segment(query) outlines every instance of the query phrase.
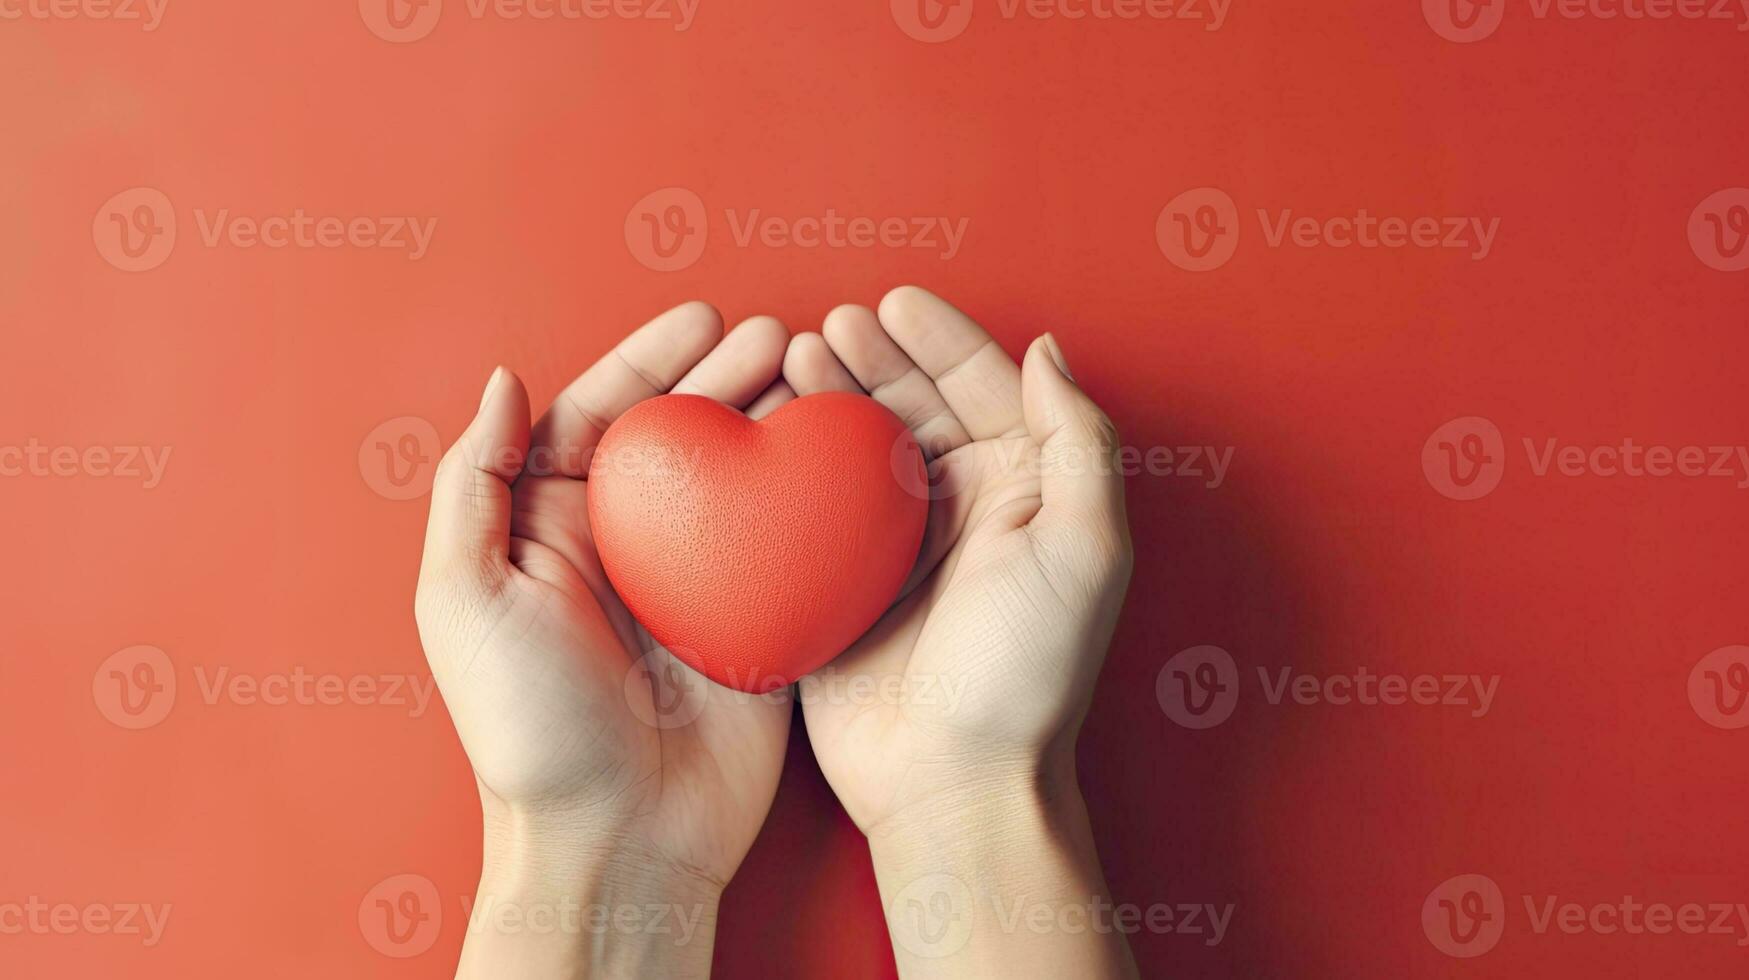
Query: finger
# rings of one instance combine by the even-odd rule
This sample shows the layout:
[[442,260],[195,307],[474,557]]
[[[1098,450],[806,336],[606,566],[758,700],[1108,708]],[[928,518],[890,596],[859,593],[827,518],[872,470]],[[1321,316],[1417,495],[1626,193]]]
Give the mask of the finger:
[[972,438],[930,379],[890,337],[873,312],[864,307],[842,306],[832,311],[823,323],[823,335],[833,354],[864,390],[895,413],[913,432],[928,458],[934,458],[967,444]]
[[956,308],[927,291],[915,286],[902,286],[888,293],[879,306],[879,322],[901,350],[928,376],[971,438],[977,440],[1018,435],[1025,431],[1019,368],[989,333]]
[[797,394],[787,382],[781,378],[776,381],[745,410],[745,414],[751,419],[758,420],[768,415],[783,405],[796,398]]
[[673,393],[703,395],[736,408],[744,408],[763,392],[779,375],[789,335],[783,324],[774,318],[763,316],[748,319],[735,328],[672,388]]
[[1124,508],[1124,487],[1117,463],[1118,440],[1115,428],[1103,411],[1079,389],[1068,373],[1066,361],[1053,335],[1047,334],[1035,340],[1026,354],[1023,380],[1025,421],[1032,439],[1039,446],[1040,508],[1028,525],[1035,537],[1048,539],[1055,545],[1085,554],[1091,543],[1110,558],[1128,551],[1128,534]]
[[808,395],[830,391],[837,391],[861,394],[864,390],[833,352],[821,334],[804,332],[793,337],[786,352],[783,365],[783,375],[799,395]]
[[715,309],[702,302],[691,302],[664,312],[624,339],[618,346],[567,386],[532,430],[531,469],[542,475],[557,473],[580,479],[587,475],[591,455],[606,427],[637,402],[667,392],[717,345],[722,336],[722,319]]
[[445,454],[434,478],[421,575],[445,570],[483,584],[499,580],[508,572],[508,544],[511,515],[511,484],[521,471],[530,440],[528,395],[519,377],[500,366],[489,381],[475,418]]

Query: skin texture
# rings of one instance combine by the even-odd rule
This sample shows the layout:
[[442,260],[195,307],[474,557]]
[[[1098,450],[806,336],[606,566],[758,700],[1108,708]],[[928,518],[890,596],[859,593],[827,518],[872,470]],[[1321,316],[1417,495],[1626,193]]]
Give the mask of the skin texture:
[[716,699],[689,724],[665,725],[659,706],[684,705],[709,683],[656,647],[619,602],[602,573],[585,516],[589,454],[605,427],[636,402],[669,391],[702,394],[760,416],[795,396],[778,377],[788,331],[772,318],[751,319],[724,337],[717,311],[697,302],[668,311],[632,335],[567,387],[531,429],[528,395],[518,377],[501,367],[490,380],[477,416],[442,460],[437,475],[415,606],[427,657],[475,772],[484,810],[485,862],[476,907],[497,906],[533,915],[573,908],[669,905],[699,921],[692,936],[564,928],[539,933],[493,921],[471,923],[459,976],[702,976],[708,974],[718,895],[743,858],[768,811],[781,770],[792,709],[787,697]]
[[[870,841],[901,974],[908,977],[1134,976],[1136,969],[1119,932],[1003,927],[997,908],[1095,906],[1106,893],[1074,773],[1073,747],[1130,578],[1132,559],[1112,423],[1069,377],[1062,352],[1050,334],[1035,340],[1020,367],[971,319],[925,290],[904,286],[885,296],[877,312],[851,305],[832,311],[820,336],[798,335],[786,355],[784,375],[799,395],[828,390],[868,391],[908,423],[929,455],[935,492],[922,555],[908,594],[859,642],[799,686],[809,738],[833,790]],[[938,891],[971,908],[970,930],[935,939],[917,914]],[[872,699],[844,696],[857,689],[899,693]]]

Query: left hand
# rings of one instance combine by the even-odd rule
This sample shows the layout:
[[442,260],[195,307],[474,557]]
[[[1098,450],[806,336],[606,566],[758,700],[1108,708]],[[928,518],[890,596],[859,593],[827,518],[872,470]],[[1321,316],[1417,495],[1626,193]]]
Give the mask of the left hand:
[[530,429],[528,395],[514,373],[496,371],[472,423],[445,456],[436,475],[416,612],[428,659],[476,776],[484,811],[486,855],[476,907],[618,909],[672,906],[698,923],[697,936],[590,933],[469,932],[461,973],[500,976],[594,965],[618,975],[702,976],[708,971],[717,899],[762,825],[780,777],[791,713],[787,697],[732,697],[655,645],[622,604],[603,573],[587,520],[588,464],[602,430],[638,401],[672,391],[705,395],[758,416],[794,396],[777,378],[788,331],[770,317],[749,320],[724,338],[717,311],[697,302],[671,310],[636,332],[564,390],[544,418]]

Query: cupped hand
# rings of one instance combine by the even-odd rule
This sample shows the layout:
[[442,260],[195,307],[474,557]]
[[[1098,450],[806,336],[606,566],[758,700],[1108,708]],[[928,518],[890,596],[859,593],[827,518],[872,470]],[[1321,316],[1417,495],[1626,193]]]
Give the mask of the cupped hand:
[[627,611],[604,576],[587,522],[588,468],[603,429],[637,402],[672,391],[709,396],[758,417],[794,396],[778,377],[788,332],[772,318],[751,319],[724,337],[717,311],[696,302],[669,311],[638,330],[563,390],[542,419],[531,427],[528,394],[517,376],[500,367],[489,383],[476,417],[439,465],[417,595],[417,621],[430,665],[474,770],[485,810],[487,880],[506,894],[544,891],[569,896],[689,891],[710,903],[744,858],[774,797],[787,741],[790,707],[786,697],[708,697],[712,684],[658,647]]
[[1114,429],[1104,413],[1077,387],[1051,334],[1035,339],[1020,367],[990,335],[964,314],[922,288],[902,287],[885,296],[878,310],[841,306],[827,317],[822,335],[797,334],[785,358],[784,376],[799,395],[828,390],[866,391],[907,422],[930,458],[931,510],[920,561],[903,597],[868,634],[825,669],[804,680],[800,690],[809,737],[824,773],[856,823],[868,834],[904,811],[995,786],[1048,793],[1073,782],[1072,749],[1128,583],[1132,563]]
[[1074,931],[1017,929],[1013,913],[1049,912],[1048,921],[1096,922],[1111,904],[1075,774],[1074,744],[1129,581],[1132,561],[1114,427],[1069,376],[1062,351],[1049,333],[1033,342],[1021,366],[967,316],[922,289],[903,287],[885,297],[878,311],[842,306],[827,316],[822,335],[798,334],[785,357],[784,375],[799,395],[828,390],[866,391],[906,421],[931,459],[930,513],[918,565],[895,606],[847,652],[799,685],[810,742],[828,782],[868,839],[901,977],[952,979],[993,976],[1133,978],[1137,971],[1121,932],[1105,926]]

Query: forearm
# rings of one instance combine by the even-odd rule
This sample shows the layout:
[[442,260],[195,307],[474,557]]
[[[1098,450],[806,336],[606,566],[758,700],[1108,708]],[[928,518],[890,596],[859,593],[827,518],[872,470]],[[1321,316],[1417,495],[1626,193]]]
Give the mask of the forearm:
[[900,975],[908,980],[1001,977],[1133,978],[1137,971],[1122,932],[1114,924],[1112,905],[1099,865],[1085,807],[1071,773],[1053,787],[1039,780],[969,782],[950,799],[934,798],[870,830],[870,846]]
[[709,976],[720,892],[714,884],[675,870],[651,855],[631,853],[612,833],[590,833],[580,826],[555,829],[501,814],[488,816],[481,881],[471,909],[457,976],[459,980],[540,980],[659,977],[684,979]]

